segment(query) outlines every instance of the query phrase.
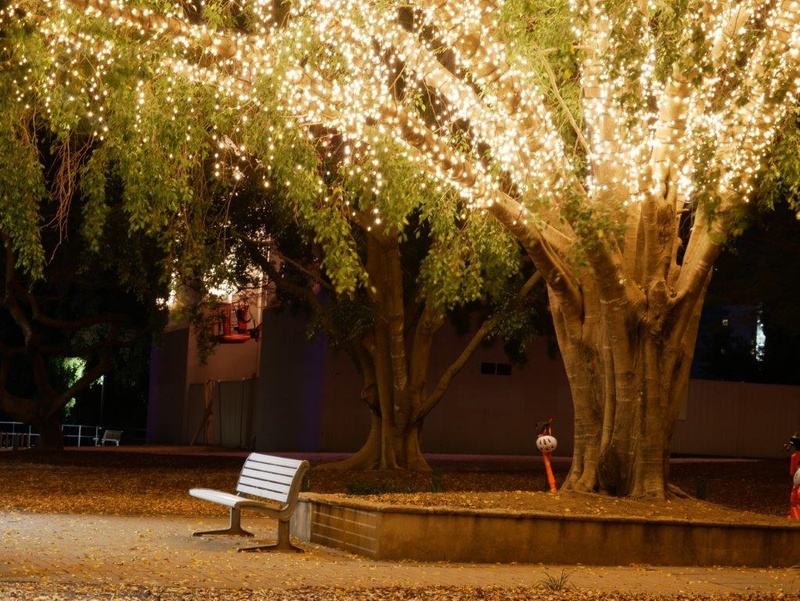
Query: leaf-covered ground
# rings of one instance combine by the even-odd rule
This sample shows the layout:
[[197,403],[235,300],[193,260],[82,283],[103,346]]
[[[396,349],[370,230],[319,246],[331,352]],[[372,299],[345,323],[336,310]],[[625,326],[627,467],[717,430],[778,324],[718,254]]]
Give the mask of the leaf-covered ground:
[[[510,465],[461,462],[436,464],[433,475],[371,472],[365,473],[339,472],[314,467],[307,484],[311,493],[338,494],[367,502],[498,510],[510,512],[533,511],[637,517],[667,516],[679,519],[756,520],[786,523],[790,486],[786,461],[689,461],[673,464],[672,483],[689,493],[705,492],[707,502],[674,499],[667,503],[627,501],[589,495],[546,494],[546,479],[540,465],[521,469],[518,463]],[[191,498],[186,491],[194,486],[230,490],[235,484],[244,454],[154,453],[112,449],[87,449],[53,453],[0,451],[0,511],[136,515],[222,516],[227,509]],[[799,599],[796,582],[782,583],[773,593],[727,594],[686,592],[670,595],[584,590],[556,578],[543,580],[536,586],[512,588],[453,586],[363,588],[311,587],[289,589],[240,589],[69,584],[27,579],[0,581],[0,599],[12,601],[185,601],[196,599],[227,601],[261,600],[266,601],[523,601],[590,601],[637,601]],[[567,467],[560,463],[556,476],[562,482]]]
[[[470,463],[464,462],[434,465],[435,473],[424,475],[377,472],[339,472],[315,467],[310,474],[307,487],[310,492],[346,495],[377,503],[501,510],[510,512],[539,511],[554,513],[648,517],[657,516],[681,519],[736,521],[743,519],[783,522],[788,510],[790,487],[787,460],[739,461],[679,461],[671,467],[671,482],[693,496],[701,492],[708,502],[675,498],[667,503],[622,500],[594,495],[548,495],[542,467],[520,469],[518,465]],[[223,515],[226,508],[195,499],[187,494],[188,488],[203,487],[232,490],[243,460],[241,454],[155,453],[93,449],[49,453],[26,451],[0,452],[0,510],[127,515]],[[562,481],[568,467],[562,464],[556,469],[557,480]],[[747,517],[731,511],[751,513]]]
[[139,587],[107,587],[56,585],[20,585],[3,587],[0,583],[0,593],[6,601],[193,601],[199,599],[211,601],[444,601],[694,601],[762,601],[770,599],[791,601],[799,598],[794,594],[778,592],[767,597],[763,593],[741,594],[699,594],[688,592],[677,596],[669,595],[583,590],[568,588],[550,591],[546,586],[509,588],[481,587],[435,587],[415,588],[401,587],[362,589],[349,589],[334,587],[314,587],[286,590],[271,589],[263,590],[199,589],[180,587],[143,588]]

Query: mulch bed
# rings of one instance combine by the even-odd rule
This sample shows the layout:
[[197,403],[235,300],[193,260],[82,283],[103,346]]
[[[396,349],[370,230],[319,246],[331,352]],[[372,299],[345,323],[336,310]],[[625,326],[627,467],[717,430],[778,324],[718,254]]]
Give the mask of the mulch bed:
[[[219,515],[225,508],[197,500],[186,494],[190,487],[203,487],[231,490],[242,464],[242,455],[188,455],[90,449],[86,451],[71,450],[59,453],[32,451],[0,452],[0,510],[42,512],[132,515]],[[311,492],[355,495],[380,502],[425,505],[435,504],[472,508],[502,508],[505,502],[509,510],[530,510],[541,501],[553,507],[552,495],[546,495],[546,479],[542,469],[508,469],[496,464],[489,469],[479,464],[434,464],[434,474],[412,474],[400,472],[342,472],[316,468],[311,471],[308,488]],[[781,518],[788,512],[790,485],[787,460],[675,462],[671,469],[671,482],[691,495],[701,494],[709,502],[699,505],[702,520],[716,507]],[[581,495],[573,504],[560,501],[561,508],[586,507],[589,514],[601,507],[624,515],[627,510],[614,500],[602,497]],[[555,471],[557,480],[562,482],[567,469],[563,465]],[[666,513],[673,516],[677,502]],[[652,512],[653,504],[644,506],[648,514]],[[691,511],[683,504],[681,512]]]

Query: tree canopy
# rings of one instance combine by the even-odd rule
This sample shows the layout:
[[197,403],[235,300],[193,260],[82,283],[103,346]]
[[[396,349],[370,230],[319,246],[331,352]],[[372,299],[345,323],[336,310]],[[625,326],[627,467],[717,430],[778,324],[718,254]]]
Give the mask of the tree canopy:
[[[800,4],[794,0],[647,2],[579,0],[551,3],[529,0],[451,2],[447,0],[386,1],[212,2],[201,4],[18,0],[3,12],[5,80],[2,110],[4,145],[15,152],[12,186],[3,198],[6,224],[13,210],[35,215],[41,192],[26,132],[43,120],[66,141],[78,130],[97,147],[84,163],[87,174],[104,174],[110,165],[124,182],[132,226],[150,232],[165,230],[168,245],[178,236],[172,220],[184,226],[202,210],[205,189],[221,179],[242,177],[241,160],[258,162],[265,185],[276,181],[289,190],[299,216],[317,223],[334,283],[342,291],[353,290],[362,274],[347,236],[345,222],[356,214],[366,226],[400,230],[407,208],[424,188],[459,197],[465,205],[458,217],[485,212],[497,220],[525,250],[547,283],[551,309],[575,404],[575,455],[566,489],[662,497],[668,494],[667,463],[670,436],[684,395],[702,305],[714,263],[727,240],[744,230],[751,205],[780,193],[794,202],[798,188],[797,102],[800,55]],[[40,262],[34,234],[21,227],[12,238],[24,263],[34,270]],[[90,215],[103,215],[99,179],[86,193]],[[344,166],[333,187],[322,164],[335,154]]]
[[[148,362],[141,355],[149,350],[150,334],[160,328],[159,299],[166,297],[166,285],[157,272],[159,253],[147,236],[129,236],[126,225],[111,203],[100,251],[91,253],[77,233],[83,222],[80,215],[73,215],[59,227],[54,203],[42,203],[42,213],[45,223],[40,229],[40,239],[47,258],[39,278],[20,266],[8,235],[0,228],[0,247],[3,251],[2,276],[3,287],[0,298],[0,410],[9,417],[35,426],[40,436],[39,446],[60,447],[63,443],[60,424],[61,412],[71,400],[101,377],[116,369],[123,375]],[[112,242],[115,236],[127,238],[129,243],[123,246]]]

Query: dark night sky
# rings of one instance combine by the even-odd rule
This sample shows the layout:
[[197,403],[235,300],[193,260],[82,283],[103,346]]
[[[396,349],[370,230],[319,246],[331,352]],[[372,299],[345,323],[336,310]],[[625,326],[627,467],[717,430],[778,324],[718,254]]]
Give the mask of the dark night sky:
[[[800,314],[798,302],[800,291],[800,222],[787,207],[779,207],[773,212],[762,214],[749,230],[718,260],[704,308],[692,376],[698,378],[790,384],[800,384]],[[760,315],[766,337],[761,360],[757,360],[753,353],[756,319]]]

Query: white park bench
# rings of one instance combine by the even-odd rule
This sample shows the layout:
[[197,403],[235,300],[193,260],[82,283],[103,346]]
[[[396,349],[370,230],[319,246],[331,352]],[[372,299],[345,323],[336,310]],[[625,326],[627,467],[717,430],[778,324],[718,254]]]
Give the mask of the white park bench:
[[277,544],[243,548],[239,551],[269,550],[302,551],[290,542],[290,518],[295,509],[304,476],[309,468],[309,462],[256,453],[251,453],[245,461],[236,486],[236,494],[211,489],[197,488],[188,491],[194,497],[228,506],[230,510],[230,523],[227,529],[195,532],[193,536],[214,535],[229,535],[254,536],[241,527],[241,510],[245,508],[259,510],[278,520],[278,537]]
[[119,446],[123,432],[120,430],[105,430],[102,437],[100,439],[96,438],[94,440],[96,446],[105,446],[106,442],[114,443]]

